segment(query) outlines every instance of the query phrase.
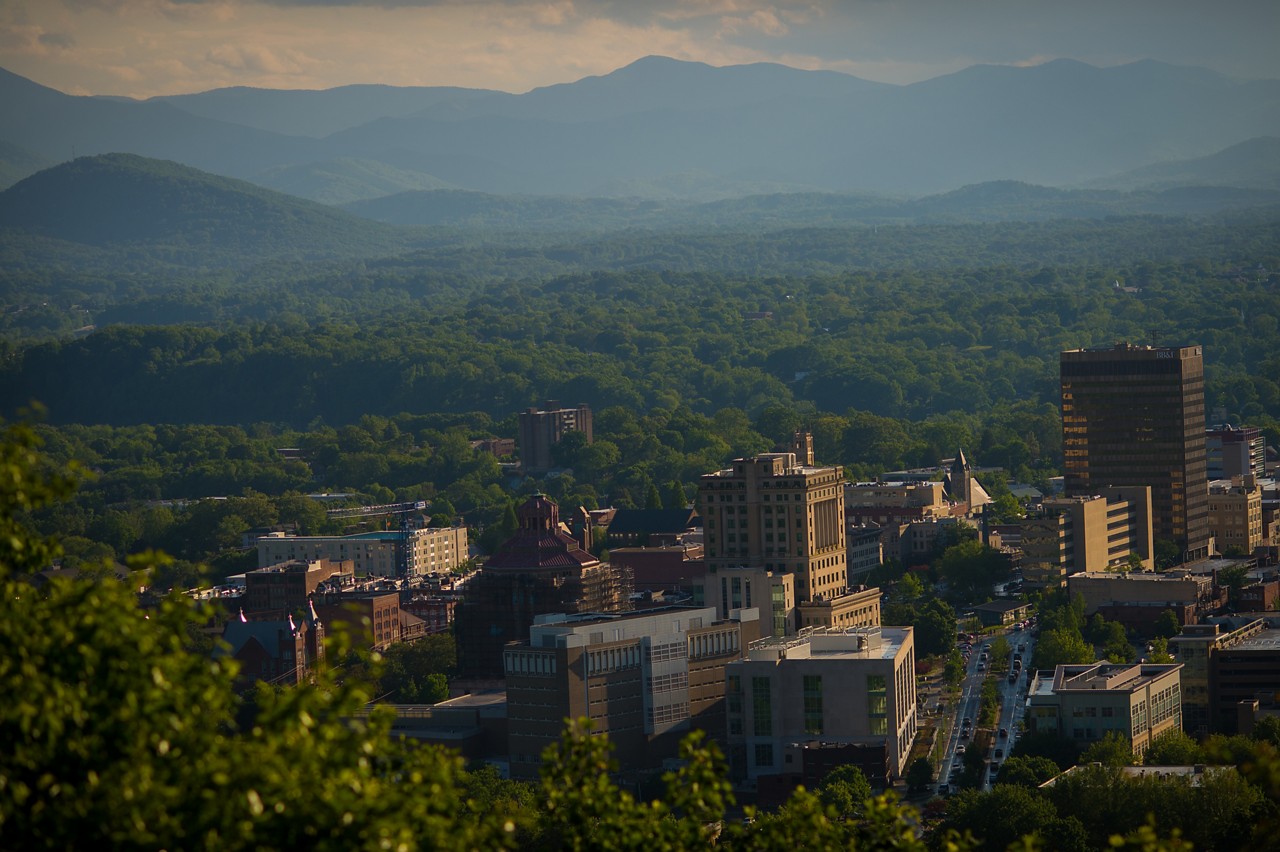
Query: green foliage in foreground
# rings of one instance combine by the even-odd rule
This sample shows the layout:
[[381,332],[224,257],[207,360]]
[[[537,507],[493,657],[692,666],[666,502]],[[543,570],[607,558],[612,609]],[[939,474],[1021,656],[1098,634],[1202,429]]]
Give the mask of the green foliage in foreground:
[[[529,787],[466,771],[453,753],[392,738],[385,713],[361,713],[369,698],[357,677],[341,683],[322,671],[314,683],[291,689],[258,688],[252,724],[238,725],[233,662],[191,652],[188,641],[197,605],[174,596],[145,612],[124,584],[58,580],[39,590],[18,579],[43,567],[58,553],[58,544],[35,537],[25,525],[28,512],[66,497],[75,485],[70,475],[46,467],[33,431],[19,425],[0,434],[0,641],[7,652],[0,659],[0,743],[0,848],[78,848],[90,837],[107,847],[207,849],[592,849],[681,850],[718,846],[730,850],[823,849],[925,849],[918,813],[889,794],[872,798],[854,777],[834,779],[824,797],[799,789],[779,811],[730,821],[725,814],[734,803],[720,752],[695,733],[682,745],[683,767],[667,775],[664,797],[642,802],[613,783],[608,741],[575,724],[545,755],[542,785]],[[1174,849],[1148,825],[1110,839],[1114,846]],[[975,849],[975,840],[943,830],[933,836],[937,849]],[[1012,843],[1037,824],[1012,813],[1003,827]],[[1067,821],[1062,836],[1080,836],[1080,827]],[[1277,765],[1270,747],[1259,746],[1259,753]],[[330,658],[345,655],[340,638]]]

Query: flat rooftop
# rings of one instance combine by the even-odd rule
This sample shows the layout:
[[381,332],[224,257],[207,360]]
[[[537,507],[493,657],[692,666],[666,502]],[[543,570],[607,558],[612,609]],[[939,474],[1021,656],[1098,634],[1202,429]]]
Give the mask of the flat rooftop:
[[895,658],[911,634],[910,628],[898,627],[867,628],[821,628],[793,637],[766,637],[750,644],[746,657],[750,660],[815,659],[855,659],[862,660]]
[[1078,692],[1100,690],[1129,692],[1144,686],[1165,675],[1181,668],[1182,664],[1124,664],[1097,663],[1090,665],[1062,665],[1057,667],[1053,681],[1053,691],[1058,692]]
[[1242,651],[1280,651],[1280,630],[1269,628],[1241,640],[1226,649],[1231,652]]

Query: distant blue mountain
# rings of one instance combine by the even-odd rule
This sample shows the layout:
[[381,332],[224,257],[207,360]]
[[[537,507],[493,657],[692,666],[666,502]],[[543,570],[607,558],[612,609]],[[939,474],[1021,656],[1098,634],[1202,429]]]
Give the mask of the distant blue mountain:
[[[281,186],[303,197],[334,202],[390,196],[400,191],[444,187],[498,194],[673,197],[683,192],[691,201],[771,191],[866,192],[918,197],[1001,180],[1046,186],[1077,186],[1162,163],[1206,157],[1259,137],[1280,137],[1280,80],[1239,81],[1205,70],[1144,62],[1104,69],[1065,59],[1033,67],[979,66],[907,86],[877,84],[846,75],[763,64],[723,67],[650,56],[608,74],[518,94],[456,88],[361,86],[306,92],[230,89],[144,101],[71,97],[0,70],[0,140],[45,163],[114,150],[173,160],[220,174]],[[1251,154],[1229,185],[1248,185],[1250,169],[1269,167]]]

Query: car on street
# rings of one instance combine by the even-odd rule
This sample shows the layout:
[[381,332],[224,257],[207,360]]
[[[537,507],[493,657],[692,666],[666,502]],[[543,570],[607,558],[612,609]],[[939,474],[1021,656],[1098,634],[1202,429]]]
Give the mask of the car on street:
[[1008,734],[1007,728],[1001,727],[998,732],[999,738],[1003,739],[1007,738]]

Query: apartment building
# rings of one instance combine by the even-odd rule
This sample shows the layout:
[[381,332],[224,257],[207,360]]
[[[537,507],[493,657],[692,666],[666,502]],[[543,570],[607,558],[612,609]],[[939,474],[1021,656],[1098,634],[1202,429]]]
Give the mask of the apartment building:
[[336,562],[350,562],[356,575],[382,578],[415,577],[449,574],[469,558],[467,527],[455,526],[369,532],[343,536],[297,536],[274,532],[257,539],[258,563],[262,568],[282,562],[296,560],[328,560]]

